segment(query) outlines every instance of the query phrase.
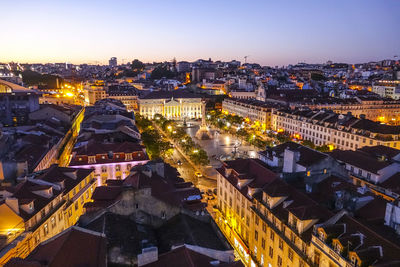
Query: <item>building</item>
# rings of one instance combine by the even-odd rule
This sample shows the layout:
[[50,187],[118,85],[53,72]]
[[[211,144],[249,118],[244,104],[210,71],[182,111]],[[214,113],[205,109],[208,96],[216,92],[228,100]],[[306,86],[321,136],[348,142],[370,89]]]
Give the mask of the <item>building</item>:
[[117,67],[118,63],[117,65],[117,58],[115,57],[111,57],[109,61],[109,66],[112,68]]
[[116,143],[99,143],[91,141],[81,143],[72,150],[72,158],[69,166],[75,168],[94,169],[94,175],[97,181],[98,186],[105,184],[106,180],[113,179],[121,180],[128,176],[132,167],[139,165],[145,164],[149,159],[144,147],[139,144],[130,142]]
[[235,99],[256,99],[256,95],[257,93],[256,91],[252,91],[242,90],[236,89],[238,90],[231,90],[229,93],[230,97],[234,98]]
[[226,94],[227,92],[227,86],[225,81],[217,80],[211,81],[203,80],[200,87],[205,90],[207,90],[212,94],[219,95]]
[[380,96],[394,99],[399,100],[400,98],[400,80],[382,80],[374,83],[373,83],[372,87],[372,91]]
[[196,119],[201,118],[202,114],[202,107],[201,96],[181,90],[177,90],[173,91],[155,91],[150,93],[143,97],[139,98],[139,111],[141,115],[147,118],[153,118],[155,114],[160,114],[168,119],[190,119],[194,118]]
[[[295,176],[282,179],[268,168],[263,162],[253,159],[240,159],[226,162],[218,169],[217,192],[218,200],[216,220],[219,227],[241,257],[246,266],[358,266],[396,266],[400,263],[398,255],[400,248],[390,237],[371,225],[362,223],[363,217],[358,220],[350,216],[344,205],[345,203],[341,197],[345,195],[345,188],[352,188],[349,198],[353,204],[348,205],[358,210],[376,215],[376,210],[368,211],[369,204],[376,202],[372,196],[363,192],[359,192],[343,178],[331,176],[325,178],[316,185],[316,191],[308,192],[301,189],[299,177]],[[336,198],[336,209],[328,208],[332,197]]]
[[277,105],[272,103],[267,103],[260,101],[256,100],[252,100],[233,98],[225,98],[222,103],[222,111],[231,114],[237,115],[249,120],[253,123],[257,124],[265,130],[266,129],[270,128],[271,122],[271,114],[273,107],[277,107]]
[[293,110],[273,110],[271,117],[271,128],[275,131],[280,132],[284,131],[302,140],[307,140],[311,141],[316,145],[327,145],[332,148],[336,148],[344,150],[354,150],[366,146],[382,145],[396,148],[400,147],[399,139],[400,127],[381,124],[380,123],[368,120],[363,117],[357,118],[351,115],[351,113],[345,115],[323,110],[295,109]]
[[[207,204],[202,201],[202,195],[199,189],[189,182],[185,182],[175,168],[161,161],[151,161],[144,165],[133,167],[129,176],[123,180],[107,180],[107,186],[97,187],[92,197],[93,201],[85,205],[87,213],[81,217],[79,224],[88,229],[99,231],[105,234],[107,238],[107,259],[110,264],[141,266],[152,263],[156,264],[161,257],[175,248],[184,244],[190,249],[211,257],[224,263],[231,263],[234,259],[234,254],[229,244],[213,224],[209,215],[206,210]],[[181,261],[177,260],[175,266],[180,266]],[[171,261],[170,265],[174,265]]]
[[185,61],[179,61],[181,62],[177,62],[177,71],[180,72],[190,72],[191,70],[191,64],[189,62]]
[[[10,259],[14,257],[26,257],[40,243],[54,236],[75,223],[79,217],[84,212],[83,205],[89,201],[96,185],[93,178],[93,170],[58,167],[57,165],[53,165],[48,169],[38,172],[33,173],[21,178],[22,181],[15,186],[3,187],[0,188],[1,197],[0,202],[0,217],[5,219],[2,226],[0,253],[0,264],[4,264]],[[14,227],[6,229],[8,223],[13,223]]]
[[387,124],[398,125],[400,122],[400,101],[396,100],[391,100],[370,96],[357,96],[350,99],[340,99],[326,98],[318,100],[308,101],[306,98],[302,104],[289,105],[292,107],[306,106],[313,110],[315,109],[319,110],[324,109],[331,110],[337,113],[346,114],[349,112],[354,116],[359,118],[364,116],[367,119],[374,121],[378,121]]
[[98,80],[92,83],[86,83],[84,86],[84,93],[85,103],[88,105],[93,105],[99,100],[107,98],[107,92],[104,81]]
[[109,85],[107,91],[107,98],[115,99],[121,101],[125,106],[128,112],[134,111],[138,111],[138,94],[136,88],[132,86],[128,85]]
[[24,124],[28,121],[28,117],[29,113],[35,111],[39,109],[39,98],[40,94],[33,90],[28,89],[19,85],[15,84],[2,80],[0,80],[0,114],[2,114],[0,117],[0,123],[6,126],[15,126],[19,125]]
[[368,186],[374,193],[392,201],[399,199],[400,196],[396,186],[394,186],[394,182],[398,179],[398,174],[400,171],[400,150],[385,146],[380,145],[376,146],[366,146],[356,150],[334,150],[329,154],[339,162],[344,164],[345,168],[349,173],[350,177],[355,185],[360,186]]
[[97,102],[103,99],[109,98],[118,100],[122,102],[126,107],[128,111],[138,111],[138,96],[137,89],[131,85],[109,84],[99,80],[92,83],[87,83],[84,88],[85,103],[89,105],[93,105]]
[[30,267],[35,266],[39,267],[52,266],[75,266],[100,267],[107,267],[106,254],[106,239],[105,235],[97,232],[88,230],[77,226],[73,226],[65,230],[59,234],[43,242],[24,259],[18,258],[11,259],[4,267]]

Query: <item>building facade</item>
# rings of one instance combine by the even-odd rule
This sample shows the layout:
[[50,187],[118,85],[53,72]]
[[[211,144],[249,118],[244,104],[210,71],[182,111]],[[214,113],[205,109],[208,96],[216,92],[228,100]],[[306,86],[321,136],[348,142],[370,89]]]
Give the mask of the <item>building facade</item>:
[[117,143],[99,143],[94,142],[90,143],[86,143],[74,149],[72,153],[72,158],[69,166],[76,168],[94,169],[94,175],[97,181],[98,186],[105,184],[106,180],[110,179],[123,180],[129,175],[131,168],[137,165],[142,165],[148,162],[149,159],[144,147],[136,143],[129,142]]
[[400,127],[381,124],[377,122],[371,121],[364,118],[357,118],[349,114],[344,115],[335,113],[331,111],[318,110],[312,111],[308,109],[296,109],[294,110],[273,110],[271,117],[271,128],[275,131],[279,132],[284,131],[298,137],[303,140],[308,140],[317,145],[329,145],[333,148],[354,150],[366,146],[382,145],[396,148],[400,147],[399,135],[400,133]]
[[373,83],[372,87],[372,91],[377,94],[383,97],[386,97],[398,100],[399,98],[400,100],[400,81],[398,80],[383,80]]
[[24,123],[28,121],[28,117],[29,113],[35,111],[39,109],[39,98],[40,94],[33,90],[28,89],[16,84],[11,83],[6,81],[0,80],[0,113],[2,114],[0,117],[0,123],[6,126],[16,126]]
[[6,229],[6,224],[0,224],[2,241],[0,244],[0,265],[4,264],[13,257],[19,257],[24,258],[42,242],[51,238],[76,223],[78,219],[84,212],[83,205],[90,200],[91,196],[96,186],[92,170],[58,167],[57,165],[53,165],[45,170],[28,175],[19,184],[14,187],[1,187],[0,191],[2,198],[0,209],[0,218],[8,218],[3,222],[14,223],[13,227]]
[[242,117],[246,119],[247,118],[254,123],[258,123],[264,130],[270,127],[271,123],[271,114],[274,104],[271,104],[256,100],[251,100],[230,98],[226,98],[222,103],[222,111],[230,114],[234,114]]
[[155,114],[160,114],[168,119],[197,119],[202,117],[202,106],[201,97],[195,94],[183,91],[175,90],[177,91],[159,91],[153,92],[139,99],[139,111],[141,115],[147,118],[153,118]]

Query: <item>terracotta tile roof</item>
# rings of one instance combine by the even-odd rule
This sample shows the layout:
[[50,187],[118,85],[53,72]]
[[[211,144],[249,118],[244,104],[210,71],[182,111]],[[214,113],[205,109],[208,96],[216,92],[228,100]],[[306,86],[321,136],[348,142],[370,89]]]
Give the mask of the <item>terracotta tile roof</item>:
[[47,266],[54,267],[58,266],[71,267],[79,266],[94,267],[99,267],[106,266],[106,240],[105,235],[84,229],[76,226],[72,226],[54,237],[42,243],[36,248],[23,260],[13,260],[5,266],[11,267],[18,266]]
[[214,266],[225,267],[234,267],[245,266],[239,262],[227,263],[215,264],[211,264],[211,262],[215,262],[215,259],[212,258],[194,251],[190,249],[185,246],[181,246],[159,256],[157,261],[143,266],[148,267],[155,267],[176,266],[199,267],[210,267]]
[[349,150],[334,150],[328,154],[337,160],[354,166],[361,169],[377,174],[378,171],[390,165],[392,163],[389,161],[385,161],[379,160],[371,156],[366,153],[359,150],[355,151]]
[[[18,199],[34,199],[34,212],[30,214],[20,209],[20,215],[25,221],[31,218],[32,217],[43,208],[46,206],[57,197],[61,194],[61,191],[57,190],[53,188],[52,191],[53,192],[52,196],[48,198],[35,193],[32,191],[39,190],[40,190],[40,185],[38,188],[38,184],[34,183],[30,181],[26,181],[19,183],[15,188],[15,190],[12,196]],[[48,187],[47,185],[46,188]]]

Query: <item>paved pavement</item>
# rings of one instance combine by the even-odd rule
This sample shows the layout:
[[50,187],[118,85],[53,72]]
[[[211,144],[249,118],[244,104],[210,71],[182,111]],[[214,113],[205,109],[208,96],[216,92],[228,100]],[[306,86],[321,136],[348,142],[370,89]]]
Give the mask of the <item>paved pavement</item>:
[[[216,188],[216,183],[217,173],[215,169],[221,166],[221,160],[229,160],[235,157],[257,157],[258,148],[244,143],[232,135],[225,133],[221,133],[216,130],[210,130],[214,138],[210,140],[199,140],[194,136],[199,128],[200,122],[189,121],[186,131],[192,138],[196,142],[206,151],[210,160],[210,165],[205,167],[193,166],[179,150],[175,149],[173,155],[169,158],[164,160],[168,163],[177,168],[182,178],[186,181],[192,182],[195,186],[205,191]],[[195,171],[199,171],[204,175],[199,178],[195,176]]]
[[244,143],[240,140],[230,134],[220,132],[211,128],[210,131],[214,137],[213,139],[209,140],[199,140],[194,137],[199,127],[199,122],[190,122],[191,126],[186,129],[187,133],[192,137],[194,141],[200,145],[207,153],[210,159],[210,165],[205,171],[207,176],[216,178],[216,173],[214,168],[218,168],[221,164],[220,160],[229,160],[235,157],[250,157],[255,158],[259,149],[253,146]]

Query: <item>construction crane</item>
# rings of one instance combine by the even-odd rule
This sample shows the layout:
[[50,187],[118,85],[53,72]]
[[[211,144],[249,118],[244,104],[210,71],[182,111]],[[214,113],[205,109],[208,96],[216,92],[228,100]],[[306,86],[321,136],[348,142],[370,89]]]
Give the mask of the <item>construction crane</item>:
[[244,56],[245,61],[245,65],[247,62],[247,58],[251,55],[246,55],[248,56]]

